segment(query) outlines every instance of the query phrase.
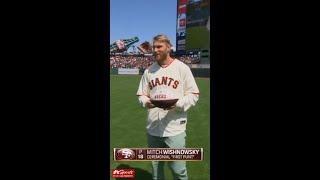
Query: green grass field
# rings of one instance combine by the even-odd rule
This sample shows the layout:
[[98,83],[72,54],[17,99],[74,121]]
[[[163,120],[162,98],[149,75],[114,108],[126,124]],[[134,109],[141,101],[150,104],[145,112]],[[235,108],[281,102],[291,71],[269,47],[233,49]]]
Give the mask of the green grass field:
[[[136,168],[136,179],[141,180],[147,180],[151,178],[151,162],[147,161],[140,162],[134,161],[113,161],[113,148],[122,148],[126,147],[131,148],[138,148],[136,147],[147,148],[146,129],[145,130],[147,111],[139,105],[136,93],[141,76],[139,75],[111,75],[110,78],[110,125],[111,131],[110,138],[110,161],[110,180],[111,178],[111,170],[118,168]],[[200,91],[200,97],[196,106],[191,108],[188,112],[187,136],[186,148],[204,148],[204,161],[191,161],[187,162],[187,165],[189,180],[208,180],[210,175],[210,141],[209,137],[210,109],[210,78],[195,78]],[[166,180],[170,180],[173,179],[170,171],[166,163],[165,168],[165,172]]]

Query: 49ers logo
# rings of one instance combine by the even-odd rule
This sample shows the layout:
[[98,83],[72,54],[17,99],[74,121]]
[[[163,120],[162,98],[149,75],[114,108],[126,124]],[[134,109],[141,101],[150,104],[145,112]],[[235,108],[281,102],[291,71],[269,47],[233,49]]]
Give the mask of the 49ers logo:
[[135,152],[133,150],[126,148],[122,148],[124,149],[115,149],[116,156],[116,160],[131,160],[135,158]]
[[179,81],[175,80],[172,78],[167,77],[163,76],[162,78],[156,78],[152,80],[149,83],[149,87],[151,91],[154,87],[155,87],[159,85],[163,85],[172,86],[172,88],[176,89],[178,87],[179,83]]

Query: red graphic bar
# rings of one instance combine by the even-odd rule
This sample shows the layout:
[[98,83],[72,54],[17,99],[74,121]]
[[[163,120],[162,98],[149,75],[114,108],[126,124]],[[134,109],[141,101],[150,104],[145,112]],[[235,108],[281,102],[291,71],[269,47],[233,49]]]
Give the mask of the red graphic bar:
[[113,169],[112,172],[112,178],[135,178],[135,169]]

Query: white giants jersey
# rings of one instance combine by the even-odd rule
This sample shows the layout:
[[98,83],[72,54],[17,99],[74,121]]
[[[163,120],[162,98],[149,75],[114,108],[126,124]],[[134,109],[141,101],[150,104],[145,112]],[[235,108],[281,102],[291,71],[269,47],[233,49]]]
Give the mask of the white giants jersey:
[[166,110],[157,107],[148,109],[147,126],[147,130],[150,135],[161,137],[175,136],[185,131],[187,122],[187,111],[190,107],[195,105],[199,97],[199,90],[189,67],[179,60],[175,59],[171,64],[164,68],[162,67],[156,62],[146,69],[141,79],[137,93],[139,97],[139,102],[145,107],[146,102],[152,99],[159,97],[163,94],[168,96],[168,99],[179,99],[176,104],[176,107],[170,110]]

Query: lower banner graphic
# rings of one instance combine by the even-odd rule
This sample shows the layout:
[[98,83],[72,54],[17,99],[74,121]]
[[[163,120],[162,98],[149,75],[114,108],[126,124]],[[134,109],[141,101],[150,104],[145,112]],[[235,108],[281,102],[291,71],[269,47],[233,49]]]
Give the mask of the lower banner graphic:
[[185,161],[202,161],[203,159],[203,148],[114,148],[114,160],[117,161],[180,161],[178,160]]

